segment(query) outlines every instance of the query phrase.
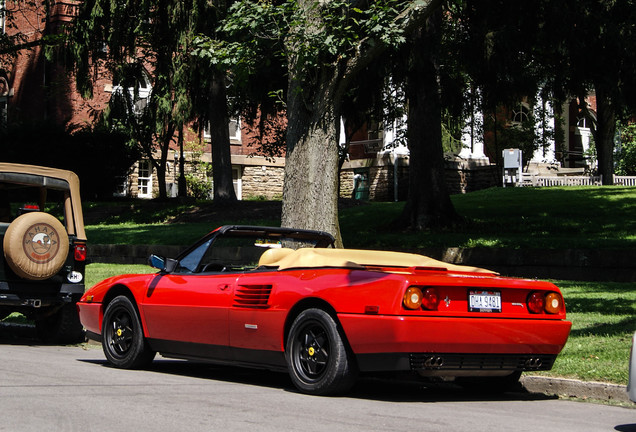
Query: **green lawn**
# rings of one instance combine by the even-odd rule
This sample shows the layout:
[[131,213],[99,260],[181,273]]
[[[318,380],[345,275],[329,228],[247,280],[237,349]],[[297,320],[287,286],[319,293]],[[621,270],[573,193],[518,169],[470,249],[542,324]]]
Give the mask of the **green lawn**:
[[[391,224],[403,210],[403,203],[371,203],[344,208],[339,213],[344,246],[354,248],[379,248],[397,250],[415,250],[432,246],[469,247],[544,248],[555,249],[578,248],[632,248],[636,246],[636,188],[618,187],[580,187],[576,188],[496,188],[451,197],[457,211],[465,221],[452,229],[414,233],[406,233]],[[127,208],[115,207],[113,216],[108,211],[109,203],[87,203],[86,214],[98,212],[105,215],[87,223],[87,235],[92,244],[154,244],[187,245],[214,228],[224,224],[280,225],[280,220],[274,215],[263,216],[261,212],[251,212],[247,201],[241,211],[218,212],[194,223],[173,223],[175,217],[192,209],[195,205],[176,205],[138,201]]]
[[567,317],[573,324],[569,339],[551,371],[543,373],[544,375],[575,378],[590,381],[609,382],[626,385],[628,376],[629,349],[631,345],[631,337],[636,329],[636,287],[630,283],[559,281],[554,281],[562,290],[566,303]]
[[402,248],[414,250],[433,246],[466,247],[544,248],[555,249],[578,248],[633,248],[636,244],[636,188],[614,187],[581,187],[575,188],[494,188],[451,197],[455,208],[465,221],[457,227],[441,231],[406,234],[388,225],[402,212],[403,203],[372,203],[370,209],[363,206],[346,209],[340,213],[341,229],[345,246],[350,247]]

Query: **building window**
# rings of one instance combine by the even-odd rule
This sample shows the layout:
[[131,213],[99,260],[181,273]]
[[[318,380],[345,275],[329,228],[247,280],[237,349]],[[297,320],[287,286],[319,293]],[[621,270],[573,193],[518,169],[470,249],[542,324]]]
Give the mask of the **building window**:
[[[230,118],[228,127],[229,137],[230,141],[239,142],[241,141],[241,127],[240,120],[235,118]],[[204,141],[210,141],[211,139],[210,125],[209,122],[206,122],[204,130]]]
[[577,127],[581,129],[590,129],[589,125],[589,121],[586,116],[583,115],[577,119]]
[[[135,116],[140,116],[144,112],[148,105],[150,96],[152,90],[148,76],[144,72],[139,80],[135,83],[135,87],[128,87],[127,90],[130,102],[132,105],[132,111]],[[123,87],[118,84],[112,87],[112,94],[117,97],[120,101],[124,103],[125,108],[125,112],[129,112],[130,110],[128,106],[128,98],[124,98]]]
[[113,193],[113,196],[118,197],[124,197],[128,196],[128,177],[126,176],[119,176],[117,177],[118,183],[117,181],[116,189]]
[[515,125],[520,125],[529,120],[531,111],[529,106],[525,103],[521,103],[513,109],[512,122]]
[[152,198],[152,167],[150,161],[146,160],[141,160],[143,161],[139,161],[138,168],[138,180],[137,178],[138,196],[140,198]]
[[5,17],[6,13],[5,2],[4,0],[0,0],[0,34],[5,34]]
[[229,125],[229,137],[231,141],[241,141],[240,119],[230,118]]
[[233,186],[237,199],[240,200],[242,199],[242,167],[238,166],[233,166],[232,169]]
[[354,172],[354,183],[353,198],[357,200],[369,200],[369,169],[355,169]]

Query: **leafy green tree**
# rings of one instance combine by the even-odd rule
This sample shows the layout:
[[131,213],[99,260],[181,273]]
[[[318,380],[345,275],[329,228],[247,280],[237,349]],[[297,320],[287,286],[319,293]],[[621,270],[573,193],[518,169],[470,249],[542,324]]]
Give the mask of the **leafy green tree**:
[[[234,6],[230,15],[230,25],[249,33],[252,40],[272,39],[278,42],[287,70],[286,104],[287,118],[285,181],[283,197],[282,225],[323,230],[333,234],[340,240],[337,205],[338,190],[339,138],[339,124],[345,94],[371,63],[390,46],[404,43],[406,36],[440,5],[440,1],[422,0],[412,1],[388,0],[365,2],[334,0],[319,2],[312,0],[290,0],[279,5],[255,1],[244,0]],[[269,21],[263,17],[278,18]]]
[[546,24],[542,31],[545,38],[539,41],[544,52],[553,52],[546,63],[552,67],[552,85],[556,95],[560,87],[568,94],[579,97],[583,113],[587,113],[589,107],[582,103],[590,92],[594,92],[596,99],[596,116],[588,116],[597,151],[598,171],[603,177],[603,184],[613,184],[614,156],[614,142],[617,120],[625,119],[636,111],[636,52],[632,49],[636,42],[636,6],[632,0],[585,0],[581,1],[564,0],[557,2],[545,2],[544,20]]
[[[224,2],[214,4],[204,0],[177,1],[173,0],[135,0],[123,3],[106,0],[88,0],[83,3],[80,15],[74,22],[69,45],[69,52],[74,63],[78,87],[86,97],[91,97],[94,79],[105,69],[117,87],[109,111],[105,117],[110,123],[128,132],[138,144],[157,172],[160,198],[166,198],[166,169],[170,149],[176,137],[182,133],[185,124],[197,119],[200,125],[210,122],[211,126],[215,198],[222,200],[236,200],[232,184],[229,143],[227,104],[224,73],[214,70],[200,70],[192,53],[194,40],[197,35],[215,31],[220,15],[227,8]],[[151,89],[146,101],[140,98],[142,83],[148,79]]]
[[632,123],[628,123],[620,128],[620,144],[618,148],[616,160],[616,174],[619,175],[632,176],[636,175],[636,124]]

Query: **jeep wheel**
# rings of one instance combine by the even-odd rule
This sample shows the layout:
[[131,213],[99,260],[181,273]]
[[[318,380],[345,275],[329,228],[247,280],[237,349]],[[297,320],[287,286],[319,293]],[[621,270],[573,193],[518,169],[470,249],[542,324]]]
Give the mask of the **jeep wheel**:
[[62,267],[67,259],[69,247],[69,240],[65,229],[61,222],[52,215],[41,212],[25,213],[15,219],[8,227],[4,236],[3,247],[6,262],[17,276],[32,280],[44,280],[56,274]]
[[71,303],[65,305],[53,314],[41,319],[36,319],[35,324],[38,337],[44,342],[50,344],[71,344],[83,342],[85,339],[84,331],[79,319],[77,308],[75,303]]

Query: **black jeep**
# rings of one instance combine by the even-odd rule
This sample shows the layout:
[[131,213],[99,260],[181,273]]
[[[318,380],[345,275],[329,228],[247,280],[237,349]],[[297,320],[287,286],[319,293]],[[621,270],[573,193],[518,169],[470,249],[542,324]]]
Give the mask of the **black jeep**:
[[72,171],[18,164],[0,163],[0,238],[3,252],[0,258],[0,320],[14,312],[18,312],[35,321],[38,336],[47,343],[75,343],[83,340],[84,335],[75,304],[85,290],[84,280],[87,250],[79,188],[79,179]]

